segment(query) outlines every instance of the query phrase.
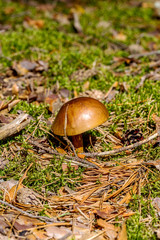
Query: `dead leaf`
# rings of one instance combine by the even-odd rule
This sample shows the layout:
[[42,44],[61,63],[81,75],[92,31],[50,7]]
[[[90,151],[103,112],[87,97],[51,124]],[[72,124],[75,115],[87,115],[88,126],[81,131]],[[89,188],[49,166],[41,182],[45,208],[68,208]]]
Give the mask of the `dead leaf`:
[[24,26],[27,27],[29,26],[40,29],[44,27],[44,22],[45,24],[44,20],[40,19],[37,19],[35,20],[27,16],[26,18],[25,16]]
[[108,103],[112,101],[119,92],[119,91],[112,89],[114,90],[110,91],[110,93],[108,95],[105,99],[106,102]]
[[16,184],[18,185],[14,185],[8,192],[5,196],[5,200],[10,203],[11,202],[15,200],[17,192],[19,189],[24,188],[22,187],[24,186],[20,185]]
[[80,96],[85,96],[94,98],[98,100],[103,100],[105,95],[101,90],[93,89],[92,90],[88,90],[83,93],[80,94]]
[[62,226],[63,227],[50,226],[48,227],[46,227],[46,232],[48,237],[50,238],[61,239],[61,238],[65,239],[70,236],[72,235],[72,231],[67,228]]
[[56,148],[57,152],[60,152],[58,153],[62,154],[66,155],[67,153],[63,148],[59,147]]
[[18,95],[19,91],[19,88],[17,84],[15,82],[12,87],[12,94],[14,95]]
[[23,76],[27,74],[29,72],[27,71],[32,71],[36,68],[37,64],[28,60],[24,60],[22,61],[18,62],[20,63],[14,62],[12,68],[18,75]]
[[48,237],[45,231],[43,230],[41,230],[33,229],[32,232],[36,238],[36,239],[41,240],[47,240],[48,238]]
[[0,216],[0,233],[6,235],[7,235],[8,230],[9,226],[6,222],[4,217],[2,216]]
[[61,107],[62,103],[58,96],[59,95],[53,94],[48,95],[45,99],[45,103],[49,104],[49,111],[52,113],[54,113]]
[[127,240],[127,232],[126,225],[125,221],[122,225],[122,228],[118,236],[117,240]]
[[17,191],[16,200],[17,202],[23,204],[27,205],[27,204],[35,206],[42,206],[42,203],[41,202],[36,195],[33,190],[32,190],[28,188],[21,188]]
[[97,70],[95,68],[87,69],[87,70],[83,68],[83,69],[78,70],[73,73],[72,74],[70,77],[71,80],[75,80],[79,82],[81,82],[88,79],[89,78],[90,78],[96,75],[97,74]]
[[117,231],[116,227],[112,224],[108,223],[104,220],[102,219],[97,219],[97,223],[98,225],[106,230],[105,233],[110,240],[115,240],[117,237]]
[[67,100],[68,100],[69,96],[71,95],[69,90],[65,88],[62,89],[61,90],[60,88],[59,93],[61,96],[62,97]]

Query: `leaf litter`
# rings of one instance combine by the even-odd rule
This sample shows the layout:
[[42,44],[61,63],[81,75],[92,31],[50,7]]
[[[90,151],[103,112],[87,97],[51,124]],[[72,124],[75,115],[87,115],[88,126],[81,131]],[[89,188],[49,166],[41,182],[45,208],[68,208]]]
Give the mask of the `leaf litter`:
[[[1,178],[0,187],[2,193],[0,223],[0,238],[5,239],[5,237],[12,239],[22,238],[29,239],[98,239],[127,239],[126,223],[125,222],[128,217],[136,214],[127,207],[132,200],[134,194],[139,194],[141,188],[148,184],[147,178],[151,170],[149,166],[156,167],[159,171],[159,160],[146,162],[142,159],[138,160],[132,151],[124,151],[128,156],[122,158],[118,161],[105,162],[95,157],[88,157],[83,161],[83,156],[79,164],[78,159],[71,156],[73,154],[63,141],[64,147],[56,147],[57,158],[65,154],[66,160],[68,155],[69,161],[73,159],[71,165],[76,169],[88,163],[87,167],[82,174],[82,178],[78,180],[74,190],[66,186],[60,188],[58,193],[52,192],[39,193],[24,186],[23,182],[32,167],[31,164],[19,181],[11,180],[5,181]],[[19,62],[14,62],[8,71],[0,76],[2,85],[1,90],[2,101],[0,103],[0,121],[3,126],[7,128],[21,115],[10,113],[11,109],[19,103],[25,101],[36,104],[43,103],[47,104],[47,108],[54,115],[47,122],[50,126],[55,113],[61,106],[65,102],[73,96],[79,95],[75,92],[71,92],[67,89],[57,87],[58,83],[50,89],[46,89],[44,86],[46,80],[43,74],[48,71],[49,67],[47,63],[41,60],[35,62],[25,59]],[[88,90],[90,82],[84,82],[102,73],[100,67],[87,68],[80,69],[72,73],[69,79],[87,83],[84,88],[83,96],[91,96],[108,103],[113,103],[117,95],[121,92],[128,92],[129,86],[124,82],[115,81],[106,93],[96,89]],[[96,129],[103,135],[97,139],[93,150],[99,152],[104,149],[100,146],[102,141],[107,141],[114,148],[121,148],[124,144],[128,144],[136,143],[142,140],[143,136],[140,129],[135,128],[139,124],[143,124],[145,120],[138,118],[130,119],[130,124],[128,121],[128,127],[134,127],[134,129],[126,131],[122,136],[122,127],[124,123],[120,121],[116,133],[112,134],[107,132],[107,125]],[[113,61],[113,65],[107,67],[115,76],[140,74],[141,72],[141,67],[145,65],[139,58],[151,55],[159,55],[159,51],[145,52],[141,45],[129,45],[130,57],[115,57]],[[28,151],[32,152],[43,168],[48,165],[53,156],[53,150],[46,139],[38,139],[33,136],[27,134],[23,137],[34,147]],[[68,25],[71,21],[76,33],[83,34],[83,29],[80,23],[80,12],[74,9],[71,19],[68,15],[53,14],[52,18],[63,25]],[[138,91],[142,87],[147,79],[155,81],[159,81],[159,60],[155,59],[149,65],[149,73],[142,76],[139,84],[134,88]],[[22,144],[14,142],[9,146],[9,150],[3,152],[3,156],[0,160],[2,169],[8,164],[7,157],[9,155],[12,160],[16,153],[20,152],[23,148]],[[25,17],[23,24],[26,29],[31,27],[40,29],[45,27],[45,22],[41,19],[35,20],[30,17]],[[123,42],[128,38],[123,32],[111,31],[113,39]],[[155,197],[152,202],[159,215],[159,198]],[[152,117],[156,124],[158,136],[157,143],[159,140],[159,119],[156,115]],[[107,28],[110,27],[110,23],[100,21],[99,27]],[[111,113],[111,117],[107,124],[109,125],[113,124],[115,115]],[[50,11],[51,7],[40,5],[42,11]],[[118,67],[125,63],[124,71],[119,72]],[[66,162],[63,163],[63,172],[67,171],[68,166]],[[10,9],[6,10],[6,14],[10,14],[15,10]],[[118,44],[117,48],[127,48],[122,44]],[[12,135],[21,131],[24,127],[10,134]],[[122,227],[116,226],[117,218]],[[8,133],[1,139],[5,139],[10,136]],[[7,96],[13,96],[11,100],[6,99]],[[7,30],[4,25],[2,30]],[[146,135],[152,132],[148,130]],[[107,155],[103,157],[107,160]],[[41,216],[42,212],[46,216]]]
[[[28,169],[22,178],[17,182],[10,183],[7,181],[1,181],[1,190],[4,196],[4,200],[2,202],[4,207],[1,207],[1,213],[3,217],[1,221],[1,233],[16,239],[15,236],[25,236],[26,239],[48,239],[52,238],[59,239],[72,239],[73,235],[77,239],[91,239],[89,238],[103,239],[107,238],[112,239],[127,239],[126,234],[126,227],[123,221],[136,213],[126,207],[132,199],[133,194],[139,194],[139,189],[147,184],[147,177],[150,171],[147,165],[158,167],[158,161],[151,162],[147,163],[142,160],[138,161],[137,158],[130,162],[132,156],[130,152],[129,160],[118,162],[114,161],[107,164],[97,159],[87,158],[86,160],[97,165],[97,169],[88,168],[83,172],[82,177],[74,191],[67,187],[61,187],[57,194],[53,193],[47,197],[36,193],[22,184],[23,181],[26,176]],[[124,141],[131,143],[131,141],[137,142],[141,140],[142,135],[137,128],[118,138],[109,134],[106,135],[110,142],[114,145],[124,144]],[[46,94],[44,89],[42,88],[47,97],[42,100],[49,104],[49,110],[53,113],[56,111],[51,109],[51,102],[60,101],[61,103],[67,101],[70,93],[64,89],[58,90],[58,94],[53,92]],[[121,83],[115,82],[108,91],[107,93],[100,92],[100,98],[105,100],[116,87],[119,91],[129,91],[126,87],[125,83]],[[45,148],[43,155],[37,149],[33,148],[33,151],[37,158],[41,158],[41,165],[45,161],[51,159],[52,155],[47,156],[47,152]],[[14,101],[14,97],[10,102],[3,101],[1,104],[1,112],[7,110],[6,114],[10,111],[9,104]],[[16,115],[0,115],[3,116],[2,121],[5,125],[12,122]],[[43,217],[39,214],[43,210],[46,203],[50,206],[45,212],[47,220],[42,221]],[[117,218],[122,225],[122,229],[116,228],[114,224]],[[155,114],[154,119],[157,124],[157,131],[159,131],[159,119]],[[61,154],[69,154],[62,149],[56,151]],[[153,203],[157,209],[158,201],[155,197]],[[27,71],[32,71],[35,69],[27,65]],[[104,127],[100,127],[99,131],[104,134]],[[36,139],[32,137],[32,142],[36,143]],[[77,163],[71,163],[78,169]],[[98,96],[98,90],[95,90],[95,95]],[[33,91],[31,86],[28,94]],[[93,91],[87,95],[93,96]],[[98,144],[96,149],[100,149],[100,144]],[[19,151],[16,146],[12,149]],[[4,187],[7,183],[11,187]],[[40,149],[41,145],[36,144]],[[32,102],[37,101],[36,98]],[[62,169],[66,171],[66,167]],[[26,89],[29,87],[26,84]]]

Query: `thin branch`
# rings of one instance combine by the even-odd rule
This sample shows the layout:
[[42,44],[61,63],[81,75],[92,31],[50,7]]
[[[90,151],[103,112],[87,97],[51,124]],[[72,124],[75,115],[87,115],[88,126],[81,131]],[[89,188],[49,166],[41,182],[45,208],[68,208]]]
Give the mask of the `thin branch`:
[[14,205],[8,203],[2,200],[0,200],[0,203],[5,205],[23,214],[24,215],[28,216],[29,217],[42,220],[52,222],[56,222],[58,221],[54,218],[50,218],[43,216],[36,216],[24,211],[23,210],[19,208],[14,206]]
[[4,126],[0,128],[0,140],[4,139],[13,135],[19,132],[23,129],[30,123],[31,119],[29,115],[24,113],[20,115],[10,123],[5,125]]
[[140,146],[154,139],[159,136],[158,133],[156,133],[152,135],[148,137],[148,138],[133,144],[123,147],[121,147],[121,148],[109,151],[101,152],[102,153],[97,152],[91,153],[81,153],[84,154],[84,155],[89,157],[100,156],[113,155],[121,152],[135,148]]
[[154,51],[146,52],[138,54],[133,54],[127,57],[130,58],[138,58],[146,56],[157,55],[159,55],[160,54],[160,50],[156,50]]
[[77,164],[78,165],[85,167],[92,168],[90,167],[99,169],[99,167],[95,164],[88,161],[84,159],[82,159],[78,157],[74,157],[62,154],[58,153],[60,152],[55,151],[52,149],[48,147],[48,148],[41,145],[42,144],[36,143],[36,142],[32,140],[28,140],[29,143],[43,150],[44,150],[49,153],[52,154],[65,157],[67,159],[73,161],[75,161]]

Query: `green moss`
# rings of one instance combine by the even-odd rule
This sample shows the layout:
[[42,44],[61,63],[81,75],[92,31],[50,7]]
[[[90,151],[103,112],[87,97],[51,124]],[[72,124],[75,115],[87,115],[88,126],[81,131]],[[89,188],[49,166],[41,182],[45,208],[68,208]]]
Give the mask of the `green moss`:
[[[149,66],[150,62],[157,60],[155,56],[138,58],[136,66],[126,63],[126,61],[118,62],[117,58],[127,58],[130,54],[128,47],[132,44],[138,44],[142,45],[145,51],[149,51],[160,48],[160,40],[156,33],[159,20],[155,18],[153,9],[149,8],[145,8],[140,4],[131,4],[131,1],[89,1],[81,3],[84,8],[84,13],[80,15],[80,20],[83,30],[83,34],[77,34],[74,29],[72,21],[67,25],[63,26],[53,19],[53,13],[58,12],[66,14],[70,14],[70,8],[65,6],[63,2],[57,2],[57,6],[47,14],[33,6],[14,1],[4,1],[0,0],[0,23],[6,25],[11,25],[10,29],[0,34],[0,45],[2,52],[0,55],[0,68],[5,74],[6,68],[12,66],[13,62],[28,59],[33,61],[42,60],[49,62],[49,70],[43,74],[46,79],[46,87],[51,87],[58,81],[61,88],[65,87],[71,91],[71,96],[75,88],[78,93],[81,92],[84,82],[78,82],[70,79],[71,74],[77,70],[84,68],[88,69],[93,67],[95,62],[99,70],[97,75],[88,79],[90,85],[89,90],[97,89],[106,93],[115,81],[128,83],[128,92],[123,92],[117,86],[118,93],[113,101],[106,105],[110,113],[114,115],[113,121],[107,130],[113,134],[118,131],[120,125],[123,132],[135,126],[130,121],[141,118],[144,124],[136,124],[136,128],[140,129],[145,137],[154,131],[156,127],[152,117],[153,113],[160,115],[160,82],[147,79],[142,86],[137,92],[135,88],[143,76],[151,71]],[[40,191],[44,186],[46,190],[57,191],[62,186],[68,185],[72,188],[77,185],[83,169],[74,170],[69,162],[66,172],[62,168],[63,158],[58,160],[54,157],[45,168],[31,151],[34,148],[26,142],[24,135],[33,135],[38,138],[44,137],[49,139],[48,133],[49,129],[46,122],[51,115],[44,104],[37,105],[22,101],[13,108],[11,113],[16,114],[18,110],[24,111],[33,117],[34,121],[17,135],[0,142],[1,146],[0,152],[2,153],[4,148],[9,149],[11,143],[15,142],[20,144],[22,149],[18,155],[11,159],[9,164],[5,170],[0,170],[0,175],[19,180],[26,168],[32,163],[34,164],[28,173],[28,177],[24,181],[25,185]],[[141,197],[135,196],[129,207],[137,213],[133,216],[127,220],[128,239],[155,239],[154,229],[154,225],[158,223],[151,202],[146,200],[149,196],[153,198],[160,195],[160,186],[158,172],[152,169],[155,174],[149,174],[149,184],[142,191]],[[134,150],[137,159],[154,160],[160,158],[160,147],[155,147],[151,144],[146,144]],[[24,22],[27,16],[33,19],[41,19],[45,22],[43,28],[35,28],[35,26],[25,27]],[[112,145],[101,142],[102,151],[112,149]],[[118,161],[119,157],[125,156],[126,152],[113,157],[108,157],[108,160],[114,160]],[[98,27],[99,21],[107,21],[108,27],[103,26]],[[117,33],[122,33],[127,39],[116,39]],[[94,130],[90,132],[93,137],[103,137]],[[150,226],[144,220],[149,215],[152,219]],[[40,118],[43,120],[40,124],[43,129],[36,128]],[[140,203],[141,203],[141,213],[138,213]],[[89,145],[88,149],[93,152],[93,148]],[[7,13],[6,8],[9,8],[11,12]],[[139,65],[140,69],[136,72]]]

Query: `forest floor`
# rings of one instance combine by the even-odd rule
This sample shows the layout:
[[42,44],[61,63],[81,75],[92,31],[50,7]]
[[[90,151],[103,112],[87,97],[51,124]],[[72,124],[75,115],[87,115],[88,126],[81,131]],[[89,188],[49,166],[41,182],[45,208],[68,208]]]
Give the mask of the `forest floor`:
[[[139,1],[66,1],[24,1],[6,1],[0,0],[0,204],[0,239],[26,239],[30,240],[43,239],[65,239],[130,240],[160,239],[160,99],[160,1],[145,0]],[[61,106],[69,100],[80,96],[93,97],[105,105],[109,113],[109,119],[103,124],[83,134],[84,148],[84,153],[76,153],[70,141],[70,137],[65,138],[54,135],[51,129],[52,124]]]

